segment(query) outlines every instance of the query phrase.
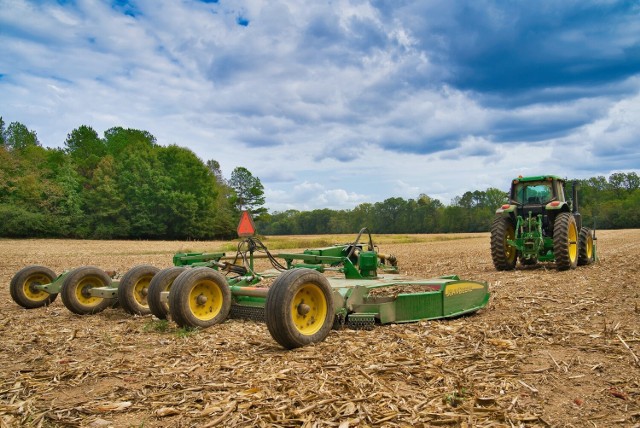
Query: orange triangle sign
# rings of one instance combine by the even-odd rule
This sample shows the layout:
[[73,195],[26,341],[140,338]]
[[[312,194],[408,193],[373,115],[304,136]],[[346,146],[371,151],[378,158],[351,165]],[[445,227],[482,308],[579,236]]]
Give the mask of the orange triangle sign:
[[243,211],[241,215],[240,221],[237,228],[237,232],[239,237],[249,237],[255,235],[255,226],[253,220],[250,215],[248,211]]

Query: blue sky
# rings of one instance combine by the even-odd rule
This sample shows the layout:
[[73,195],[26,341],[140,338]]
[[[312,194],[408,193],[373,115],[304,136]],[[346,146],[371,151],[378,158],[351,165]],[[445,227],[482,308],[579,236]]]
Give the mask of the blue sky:
[[202,160],[217,159],[227,177],[236,166],[245,166],[264,183],[269,210],[330,208],[341,209],[392,197],[415,198],[424,193],[445,203],[467,191],[497,187],[506,190],[512,176],[551,173],[573,179],[640,170],[640,1],[528,1],[474,0],[303,1],[91,0],[44,1],[0,0],[0,113],[7,123],[18,120],[37,132],[42,145],[61,148],[68,132],[81,125],[91,126],[100,134],[114,125],[151,131],[161,145],[176,144],[191,148]]

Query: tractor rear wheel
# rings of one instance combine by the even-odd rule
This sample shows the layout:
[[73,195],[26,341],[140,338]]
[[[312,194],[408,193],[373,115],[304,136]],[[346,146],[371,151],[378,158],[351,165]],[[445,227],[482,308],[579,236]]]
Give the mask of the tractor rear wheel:
[[491,254],[494,266],[498,270],[513,270],[515,267],[518,253],[516,248],[506,241],[515,239],[515,228],[512,221],[509,218],[501,216],[496,216],[493,221],[491,228]]
[[576,268],[578,259],[578,235],[576,223],[574,216],[568,212],[561,212],[556,217],[554,223],[553,246],[554,256],[558,270],[566,270]]
[[17,272],[11,280],[10,285],[10,295],[15,302],[24,308],[29,309],[37,308],[48,305],[56,299],[57,293],[51,294],[43,290],[37,290],[36,285],[50,284],[58,277],[50,268],[35,265],[26,267]]
[[267,326],[271,335],[279,344],[288,349],[298,348],[314,342],[319,342],[325,339],[331,330],[335,316],[332,289],[327,279],[321,274],[314,270],[302,268],[287,271],[278,276],[270,288],[266,298],[265,307],[265,314]]
[[102,311],[113,303],[113,299],[107,299],[90,295],[90,289],[100,287],[108,287],[111,283],[111,278],[102,270],[96,267],[90,266],[84,266],[76,269],[67,274],[61,288],[61,297],[64,304],[71,312],[81,315],[94,314]]
[[160,271],[154,276],[149,285],[148,295],[147,298],[150,311],[155,316],[160,319],[167,319],[169,312],[169,306],[167,302],[163,302],[161,298],[161,293],[164,292],[169,291],[174,281],[180,274],[187,269],[184,267],[171,267]]
[[584,227],[582,227],[580,231],[579,238],[578,265],[587,265],[593,263],[595,259],[595,256],[593,238],[591,229]]
[[154,276],[158,273],[159,269],[153,266],[147,265],[139,265],[129,270],[121,279],[118,288],[118,301],[125,312],[134,315],[145,315],[150,313],[148,298],[150,282]]
[[207,267],[202,267],[184,270],[173,282],[169,296],[169,309],[173,320],[181,327],[199,327],[204,328],[224,322],[229,314],[231,306],[231,291],[224,276],[219,272]]

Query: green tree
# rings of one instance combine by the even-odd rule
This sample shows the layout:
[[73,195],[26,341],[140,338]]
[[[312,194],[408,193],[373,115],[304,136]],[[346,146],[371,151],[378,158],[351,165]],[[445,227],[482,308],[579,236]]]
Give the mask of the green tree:
[[256,220],[256,229],[262,233],[273,235],[293,235],[301,233],[299,228],[298,221],[299,211],[295,210],[288,210],[283,212],[276,212],[269,216],[263,216],[258,220]]
[[70,159],[68,157],[63,165],[59,168],[54,177],[54,190],[50,193],[52,202],[52,214],[56,219],[55,226],[57,235],[67,237],[72,237],[76,238],[86,236],[86,223],[83,208],[83,201],[81,195],[81,178],[75,169]]
[[495,188],[488,188],[485,192],[486,202],[486,206],[491,209],[494,210],[498,209],[499,207],[507,202],[508,195],[505,191]]
[[77,167],[78,173],[87,179],[90,179],[97,165],[107,152],[105,143],[99,137],[96,131],[90,127],[83,125],[68,134],[65,143],[66,151]]
[[5,145],[5,124],[3,119],[1,115],[0,118],[0,147],[4,147]]
[[126,203],[123,213],[129,224],[130,238],[157,239],[165,236],[169,223],[167,213],[170,202],[164,197],[170,189],[170,179],[163,173],[163,165],[158,159],[157,154],[151,148],[133,141],[131,145],[121,152],[116,158],[116,164],[118,188]]
[[120,127],[114,127],[104,132],[104,142],[106,147],[107,153],[112,155],[117,158],[128,148],[131,146],[138,146],[145,149],[150,149],[156,146],[156,139],[152,134],[146,131],[133,129],[127,129]]
[[373,207],[375,214],[372,219],[373,223],[369,229],[376,233],[396,233],[401,230],[402,226],[398,223],[404,223],[404,216],[407,203],[403,198],[396,197],[392,198],[389,198],[382,202],[378,202],[373,205]]
[[28,237],[59,236],[59,220],[56,216],[56,203],[63,192],[55,182],[55,172],[51,169],[49,155],[52,151],[36,145],[27,145],[15,150],[7,150],[6,146],[0,147],[0,203],[2,207],[2,221],[3,225],[0,229],[0,236]]
[[421,233],[434,233],[440,230],[440,210],[444,207],[440,200],[432,198],[425,194],[420,194],[417,201],[419,214],[423,217],[421,222],[422,226],[420,230]]
[[205,163],[207,167],[215,177],[219,184],[226,184],[226,181],[223,176],[222,172],[221,167],[218,161],[214,160],[209,160]]
[[265,202],[264,193],[264,188],[259,178],[253,176],[249,170],[243,167],[236,167],[233,171],[228,185],[234,190],[235,194],[233,200],[235,207],[239,210],[248,209],[256,218],[267,211],[263,206]]
[[6,202],[15,187],[14,183],[19,166],[19,162],[18,158],[4,146],[0,146],[0,201]]
[[373,204],[369,203],[362,203],[357,206],[352,210],[350,214],[349,227],[351,231],[355,230],[359,230],[363,227],[367,227],[371,230],[375,230],[375,219],[376,215],[375,213]]
[[118,187],[117,178],[117,167],[114,157],[108,154],[97,165],[88,187],[83,194],[84,204],[85,220],[88,224],[87,237],[102,239],[125,238],[129,237],[129,224],[124,213],[126,202]]
[[40,145],[35,131],[29,130],[26,126],[19,122],[12,122],[4,133],[4,145],[10,150],[23,150],[29,147],[38,146]]
[[164,214],[171,219],[168,225],[167,233],[169,237],[192,239],[198,237],[212,238],[218,229],[218,222],[223,221],[220,217],[228,214],[226,207],[218,206],[218,195],[221,191],[221,187],[218,183],[214,174],[191,150],[174,145],[163,148],[157,148],[158,156],[163,165],[164,174],[169,181],[166,193],[161,195],[164,200],[164,206],[168,211]]

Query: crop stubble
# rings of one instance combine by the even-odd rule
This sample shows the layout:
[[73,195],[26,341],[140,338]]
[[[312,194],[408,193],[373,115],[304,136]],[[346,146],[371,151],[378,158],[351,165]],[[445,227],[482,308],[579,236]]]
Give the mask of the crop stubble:
[[157,426],[161,427],[220,426],[457,426],[462,427],[561,426],[639,426],[640,422],[640,322],[639,296],[640,230],[598,231],[600,263],[560,273],[550,264],[509,272],[496,272],[491,264],[488,234],[478,234],[455,240],[381,245],[382,252],[396,254],[402,273],[422,278],[456,273],[462,278],[489,282],[492,296],[487,308],[471,316],[455,319],[378,327],[370,331],[332,331],[325,342],[292,351],[285,351],[272,340],[264,324],[233,319],[213,328],[186,334],[170,323],[164,332],[150,316],[133,317],[113,308],[97,315],[82,317],[67,311],[58,298],[50,307],[27,311],[18,307],[9,297],[8,284],[15,271],[29,264],[44,264],[57,272],[82,265],[94,265],[122,273],[139,263],[169,268],[174,251],[218,249],[223,243],[26,240],[1,240],[0,291],[0,426]]

